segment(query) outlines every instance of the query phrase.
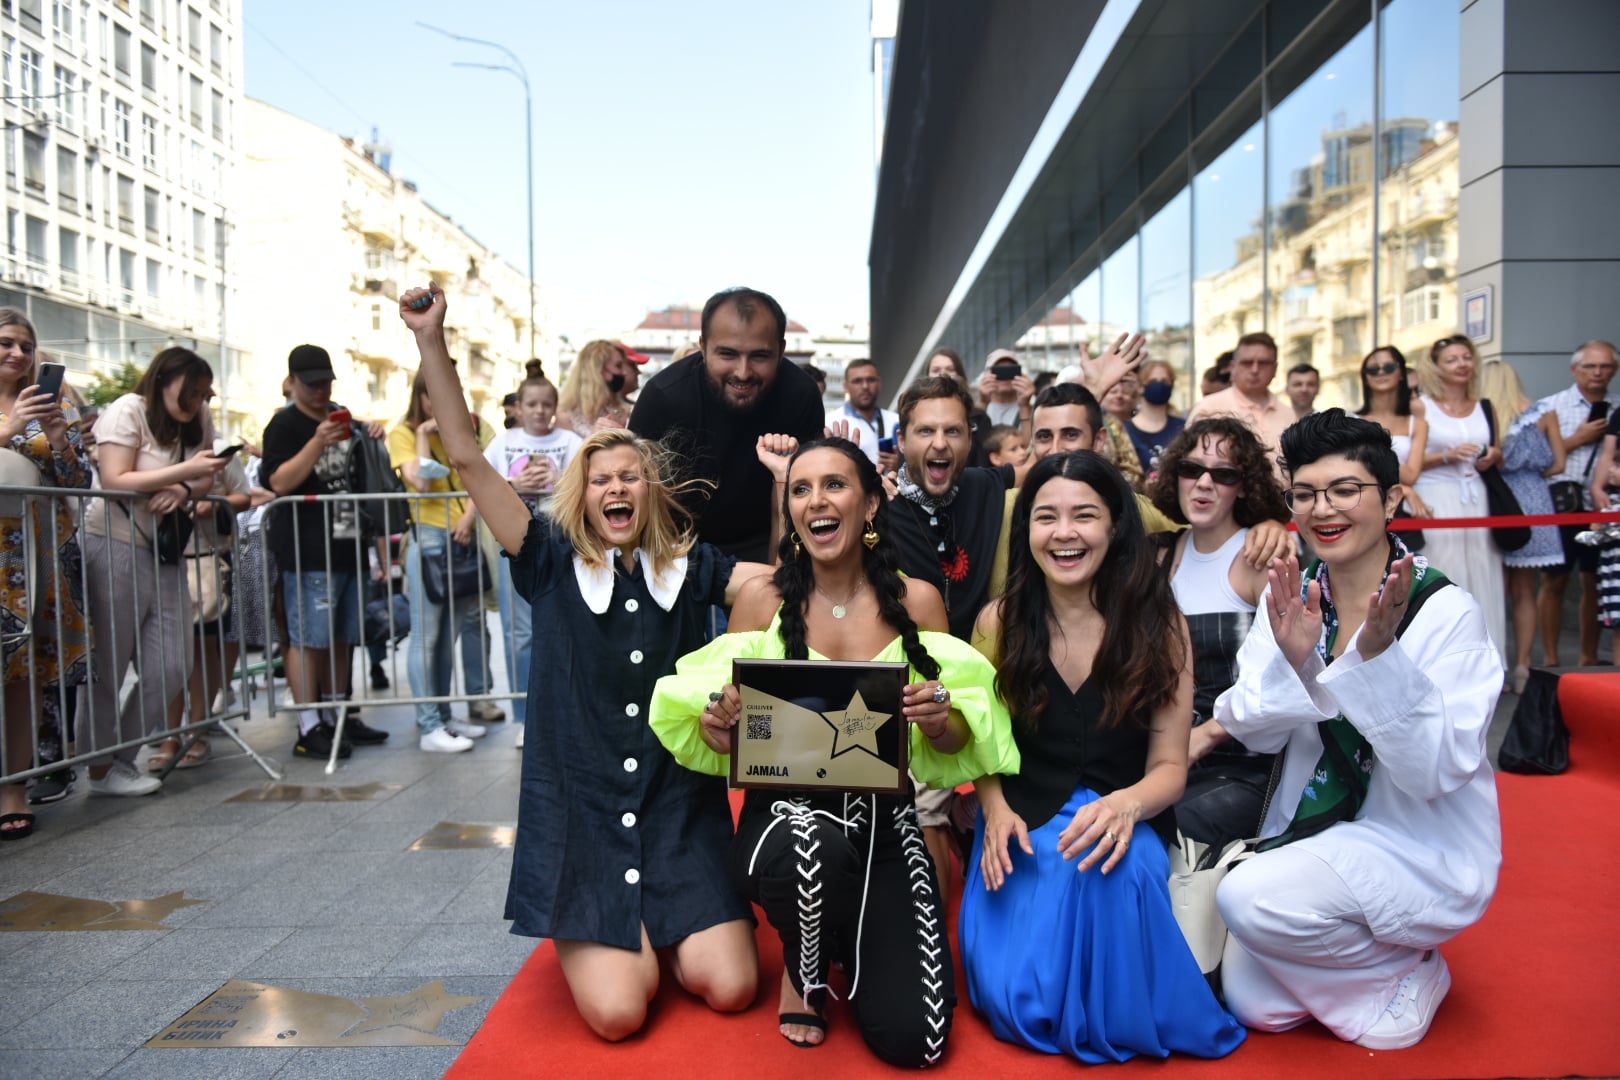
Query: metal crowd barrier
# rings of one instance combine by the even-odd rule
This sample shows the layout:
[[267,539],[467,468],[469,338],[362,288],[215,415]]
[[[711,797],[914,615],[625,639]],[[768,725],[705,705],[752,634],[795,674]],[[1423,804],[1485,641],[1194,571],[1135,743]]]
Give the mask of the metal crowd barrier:
[[[447,521],[454,522],[470,499],[466,492],[396,493],[281,496],[264,505],[265,548],[288,546],[279,536],[273,546],[269,537],[275,530],[295,528],[292,509],[301,506],[303,514],[319,511],[322,541],[319,557],[307,558],[304,545],[292,540],[292,565],[275,565],[269,556],[262,561],[263,609],[270,612],[279,603],[288,614],[317,610],[325,615],[325,671],[334,673],[340,666],[340,650],[351,651],[349,678],[354,693],[342,702],[306,699],[289,681],[289,702],[270,696],[270,714],[285,710],[327,710],[335,730],[325,772],[336,771],[349,706],[442,705],[511,701],[526,696],[527,687],[511,687],[504,671],[494,671],[488,615],[500,584],[497,550],[481,525],[474,543],[482,553],[482,568],[472,589],[456,585],[452,546],[447,539],[442,557],[446,592],[443,606],[449,608],[449,685],[437,694],[430,687],[399,694],[399,688],[409,687],[409,652],[415,645],[396,619],[393,595],[397,589],[414,605],[422,595],[421,586],[408,580],[409,547],[417,542],[425,507],[444,505]],[[316,588],[315,576],[336,561],[353,568],[355,579],[344,587],[357,591],[364,638],[366,595],[377,587],[385,586],[389,689],[387,696],[373,696],[359,658],[368,648],[366,641],[339,643],[339,603],[306,604],[305,590]],[[402,507],[410,514],[411,527],[400,533],[367,523],[388,523],[388,507]],[[470,643],[464,640],[468,627],[456,619],[457,604],[475,604],[477,634]],[[516,644],[510,627],[501,622],[506,656],[513,656]],[[406,672],[401,671],[400,652],[407,653]],[[508,610],[517,605],[508,586]],[[469,692],[469,684],[482,684],[482,692]]]
[[[111,757],[169,737],[180,740],[181,750],[161,773],[166,777],[201,736],[219,733],[234,742],[272,778],[281,779],[281,771],[251,748],[232,725],[248,717],[244,656],[229,664],[225,629],[233,619],[228,608],[220,615],[220,634],[204,635],[197,626],[196,594],[228,595],[236,532],[214,537],[205,523],[196,526],[179,562],[165,566],[146,532],[151,526],[143,492],[47,487],[26,481],[35,466],[7,450],[0,453],[0,531],[4,534],[0,563],[14,600],[0,615],[7,677],[22,669],[25,677],[7,681],[0,745],[0,783],[17,783],[60,770],[110,763]],[[143,639],[140,623],[184,627],[185,649],[176,678],[172,657],[150,655],[157,642]],[[83,522],[96,506],[107,529],[130,528],[131,543],[86,532]],[[223,498],[210,496],[191,505],[199,519],[207,519],[221,507],[234,523],[234,511]],[[111,715],[92,687],[118,680]],[[196,685],[190,680],[198,657],[217,662],[202,665]],[[139,622],[120,628],[131,613]]]

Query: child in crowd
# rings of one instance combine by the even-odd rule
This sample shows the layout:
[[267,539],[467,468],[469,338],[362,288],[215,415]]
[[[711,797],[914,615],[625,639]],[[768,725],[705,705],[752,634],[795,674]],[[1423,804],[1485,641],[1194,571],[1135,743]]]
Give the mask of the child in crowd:
[[537,727],[535,752],[525,750],[513,869],[506,910],[516,934],[553,938],[559,962],[581,1016],[603,1039],[621,1040],[642,1028],[659,985],[661,951],[680,985],[721,1012],[745,1009],[755,998],[758,965],[749,907],[731,884],[727,859],[733,831],[725,781],[682,769],[654,736],[645,716],[656,678],[674,670],[676,658],[701,645],[709,605],[731,605],[742,583],[769,570],[764,564],[739,563],[710,545],[696,542],[676,500],[680,488],[666,479],[657,445],[619,428],[592,433],[558,479],[553,513],[536,518],[505,476],[482,455],[444,337],[445,297],[436,287],[409,290],[400,300],[400,315],[416,336],[426,390],[438,404],[437,427],[445,452],[505,554],[520,601],[530,605],[536,653],[552,677],[533,679],[527,691]]
[[[549,507],[556,483],[584,442],[574,431],[554,426],[558,403],[558,390],[544,375],[540,360],[530,360],[526,378],[516,393],[516,424],[498,433],[483,452],[490,465],[511,484],[536,516]],[[526,694],[529,682],[532,631],[528,605],[515,601],[511,571],[506,560],[501,560],[499,571],[499,602],[505,645],[506,667],[510,687],[522,695],[513,701],[514,720],[519,726],[526,722]],[[519,729],[517,746],[524,746],[524,732]]]
[[984,445],[992,466],[1012,465],[1016,468],[1022,468],[1028,458],[1029,452],[1028,438],[1014,426],[999,424],[992,427],[986,437]]

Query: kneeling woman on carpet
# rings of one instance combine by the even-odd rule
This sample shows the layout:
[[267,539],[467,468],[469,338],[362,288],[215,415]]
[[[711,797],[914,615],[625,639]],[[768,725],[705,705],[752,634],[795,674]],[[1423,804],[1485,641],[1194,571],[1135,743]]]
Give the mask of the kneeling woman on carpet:
[[[904,691],[911,771],[929,786],[949,788],[986,772],[1017,768],[1004,711],[992,694],[993,671],[981,656],[949,634],[943,602],[931,584],[901,578],[895,569],[881,482],[871,461],[854,444],[835,438],[810,442],[777,467],[790,534],[781,545],[781,564],[773,578],[750,581],[732,611],[729,633],[679,662],[676,675],[658,681],[651,723],[678,761],[711,775],[725,773],[741,699],[729,677],[736,658],[909,662],[912,681]],[[732,876],[746,896],[758,903],[781,936],[785,963],[780,1006],[781,1034],[799,1046],[815,1046],[825,1038],[830,965],[838,961],[848,979],[847,996],[864,1040],[882,1060],[904,1067],[932,1066],[943,1055],[956,998],[943,899],[908,788],[904,796],[818,791],[749,791],[732,851]]]
[[1218,903],[1230,931],[1221,974],[1228,1006],[1251,1028],[1284,1031],[1314,1017],[1340,1038],[1373,1049],[1407,1048],[1422,1039],[1452,979],[1437,947],[1480,919],[1494,892],[1501,860],[1500,820],[1486,742],[1504,672],[1477,602],[1385,529],[1402,500],[1398,460],[1382,427],[1331,409],[1294,423],[1280,439],[1291,482],[1287,501],[1318,559],[1302,575],[1294,558],[1274,563],[1258,617],[1239,655],[1239,681],[1215,703],[1216,720],[1253,750],[1285,753],[1281,778],[1262,828],[1261,853],[1236,867],[1219,886]]
[[[604,430],[588,438],[559,480],[550,518],[538,519],[479,449],[461,387],[445,349],[443,293],[413,288],[401,300],[401,317],[416,335],[428,392],[438,404],[439,436],[479,510],[509,559],[516,593],[532,607],[534,665],[512,877],[505,914],[517,934],[554,938],[560,965],[582,1016],[603,1039],[618,1040],[640,1030],[659,982],[659,950],[665,950],[679,984],[721,1012],[750,1006],[757,989],[757,959],[751,913],[725,875],[732,825],[725,784],[681,769],[648,730],[645,711],[657,676],[673,669],[675,658],[701,643],[707,606],[732,602],[741,584],[769,567],[738,563],[678,528],[679,512],[654,446],[624,430]],[[431,306],[417,312],[411,304],[431,295]]]
[[1194,682],[1188,635],[1128,484],[1118,469],[1094,453],[1084,451],[1043,458],[1027,477],[1014,507],[1007,591],[980,615],[974,640],[998,665],[996,689],[1010,710],[1023,768],[1017,775],[987,775],[978,785],[981,814],[962,902],[960,939],[972,1002],[1000,1039],[1094,1063],[1181,1052],[1206,1057],[1228,1055],[1247,1034],[1216,1000],[1175,921],[1168,889],[1168,844],[1175,835],[1173,805],[1185,786]]

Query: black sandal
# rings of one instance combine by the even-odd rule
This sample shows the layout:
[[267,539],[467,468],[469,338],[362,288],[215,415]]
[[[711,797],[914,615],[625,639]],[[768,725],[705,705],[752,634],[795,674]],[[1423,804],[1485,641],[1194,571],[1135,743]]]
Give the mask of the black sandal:
[[[827,1027],[826,1018],[814,1013],[787,1012],[779,1014],[779,1024],[795,1024],[814,1028],[825,1034]],[[785,1037],[792,1045],[802,1048],[813,1048],[821,1044],[802,1040]]]
[[[31,835],[34,829],[35,815],[31,813],[9,813],[0,816],[0,841],[10,841],[23,839]],[[21,821],[20,827],[7,829],[3,827]]]

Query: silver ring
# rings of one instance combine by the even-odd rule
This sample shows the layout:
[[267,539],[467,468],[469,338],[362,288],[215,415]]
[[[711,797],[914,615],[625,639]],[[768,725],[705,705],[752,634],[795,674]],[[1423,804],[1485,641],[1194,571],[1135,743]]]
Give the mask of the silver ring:
[[1110,831],[1105,831],[1105,837],[1111,841],[1116,841],[1117,843],[1117,838],[1114,832]]
[[933,702],[943,704],[949,700],[949,694],[942,682],[936,686],[933,695]]

